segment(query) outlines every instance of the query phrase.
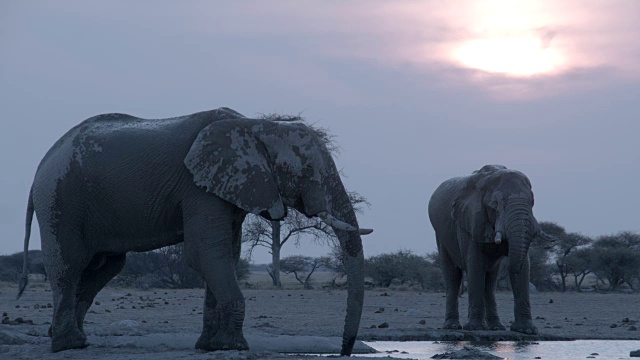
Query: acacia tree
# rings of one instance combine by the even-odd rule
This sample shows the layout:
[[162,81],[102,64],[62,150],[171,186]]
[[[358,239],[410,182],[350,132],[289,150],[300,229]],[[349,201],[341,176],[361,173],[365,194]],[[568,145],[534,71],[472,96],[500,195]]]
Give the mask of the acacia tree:
[[591,261],[593,257],[593,249],[588,247],[584,248],[581,248],[574,251],[566,257],[565,261],[571,273],[574,277],[574,282],[576,291],[582,292],[582,284],[586,276],[592,272],[592,268]]
[[319,258],[314,258],[306,256],[296,255],[286,257],[281,260],[281,271],[288,274],[293,274],[297,281],[301,283],[304,287],[304,289],[312,289],[311,282],[311,277],[318,268],[327,262],[327,259],[323,257]]
[[555,258],[555,262],[554,263],[561,280],[561,291],[565,292],[567,287],[566,284],[566,279],[574,270],[569,266],[573,263],[567,261],[567,257],[574,251],[582,247],[590,244],[593,240],[588,237],[578,233],[570,233],[566,232],[565,228],[553,222],[541,222],[540,225],[543,230],[548,234],[554,236],[556,240],[552,247]]
[[633,279],[640,277],[640,234],[626,231],[615,234],[600,236],[593,244],[592,256],[590,258],[592,266],[593,272],[601,282],[607,281],[609,285],[608,290],[612,291],[618,289],[622,284],[626,283],[633,289]]
[[[309,218],[289,206],[287,217],[280,221],[272,221],[253,214],[248,214],[243,225],[243,232],[242,241],[248,246],[245,252],[250,259],[254,249],[259,246],[267,248],[272,257],[272,261],[267,271],[272,280],[273,285],[279,288],[282,286],[280,278],[281,266],[281,250],[284,245],[291,242],[298,246],[302,238],[306,238],[317,244],[324,245],[338,246],[336,236],[333,232],[332,228],[317,218]],[[306,124],[324,144],[332,155],[339,153],[339,149],[334,137],[327,129]],[[348,192],[350,202],[356,212],[362,212],[362,205],[369,205],[368,200],[356,192]],[[260,115],[260,118],[276,121],[303,121],[302,117],[274,114]]]

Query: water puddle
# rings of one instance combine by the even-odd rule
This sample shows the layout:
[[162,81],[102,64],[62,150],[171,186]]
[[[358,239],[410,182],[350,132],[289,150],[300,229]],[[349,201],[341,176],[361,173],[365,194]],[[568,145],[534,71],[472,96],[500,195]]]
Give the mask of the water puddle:
[[432,341],[418,342],[402,342],[390,341],[364,342],[380,352],[376,354],[359,354],[358,357],[388,357],[412,359],[430,359],[433,355],[460,350],[465,346],[472,347],[506,359],[584,359],[588,358],[599,359],[629,359],[630,352],[640,349],[640,340],[574,340],[576,341],[520,342],[509,341],[491,342],[436,342]]

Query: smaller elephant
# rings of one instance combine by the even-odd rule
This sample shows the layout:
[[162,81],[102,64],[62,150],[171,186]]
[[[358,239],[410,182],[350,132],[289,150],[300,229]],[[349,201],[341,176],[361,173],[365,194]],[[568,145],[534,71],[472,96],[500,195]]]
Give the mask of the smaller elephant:
[[[434,191],[429,203],[429,218],[434,229],[446,288],[446,311],[444,329],[485,330],[505,330],[498,316],[495,292],[500,260],[507,255],[509,262],[509,274],[515,301],[514,308],[515,321],[511,324],[510,330],[530,334],[537,334],[537,329],[532,322],[529,295],[529,262],[528,249],[531,242],[538,237],[549,240],[553,239],[543,233],[532,212],[534,198],[529,179],[521,172],[509,169],[501,165],[487,165],[467,176],[457,177],[445,181]],[[469,301],[468,321],[462,328],[459,323],[458,302],[463,272],[467,272]]]

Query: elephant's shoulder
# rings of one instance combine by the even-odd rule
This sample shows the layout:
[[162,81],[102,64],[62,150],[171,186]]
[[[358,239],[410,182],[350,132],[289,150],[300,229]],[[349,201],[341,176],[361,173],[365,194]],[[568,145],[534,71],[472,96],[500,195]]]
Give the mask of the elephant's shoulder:
[[203,111],[191,114],[185,117],[187,120],[197,122],[204,121],[202,122],[208,124],[214,121],[225,120],[230,119],[234,119],[245,118],[245,116],[238,112],[232,109],[226,107],[222,107],[216,109]]
[[88,124],[106,122],[116,122],[125,120],[128,121],[142,120],[138,118],[128,114],[120,113],[105,113],[107,114],[102,114],[94,116],[83,121],[81,125],[84,124]]

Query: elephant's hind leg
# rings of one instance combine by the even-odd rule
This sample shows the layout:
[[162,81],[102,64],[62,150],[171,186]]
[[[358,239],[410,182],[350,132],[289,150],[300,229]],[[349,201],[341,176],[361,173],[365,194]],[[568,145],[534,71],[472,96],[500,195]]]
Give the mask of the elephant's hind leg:
[[85,316],[95,297],[100,290],[115,276],[121,271],[125,264],[126,260],[126,254],[120,254],[111,256],[101,255],[95,256],[91,263],[83,272],[77,290],[77,302],[75,315],[78,327],[82,333],[84,333],[83,326]]
[[[71,349],[86,347],[86,336],[78,327],[75,314],[76,312],[78,283],[82,272],[82,267],[86,266],[84,261],[82,261],[82,256],[78,256],[78,262],[68,261],[64,261],[57,255],[47,257],[56,259],[48,266],[49,270],[49,279],[53,294],[54,310],[52,322],[50,329],[50,335],[52,339],[51,350],[55,352]],[[43,245],[43,252],[47,253],[46,246]],[[47,242],[43,240],[43,244]]]

